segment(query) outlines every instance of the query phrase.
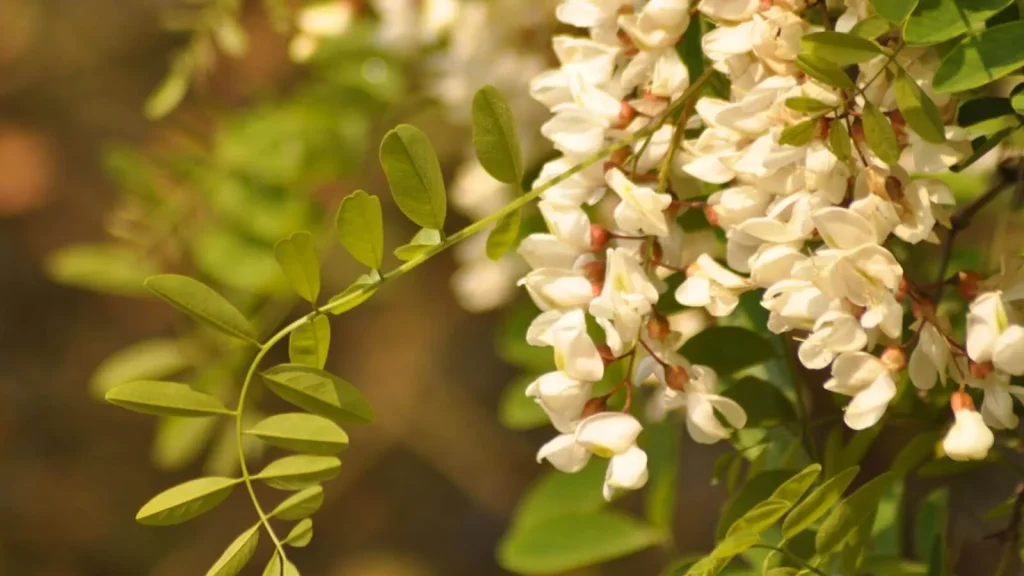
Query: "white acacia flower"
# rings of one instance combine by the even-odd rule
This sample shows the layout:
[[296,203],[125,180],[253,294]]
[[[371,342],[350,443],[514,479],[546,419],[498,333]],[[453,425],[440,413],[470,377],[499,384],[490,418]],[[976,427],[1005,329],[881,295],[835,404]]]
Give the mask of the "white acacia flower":
[[762,298],[762,306],[770,311],[767,329],[777,334],[793,330],[811,330],[817,319],[827,311],[832,301],[820,288],[808,280],[796,279],[781,280],[767,288]]
[[765,243],[748,260],[751,281],[758,286],[766,288],[791,277],[793,269],[808,259],[807,255],[800,250],[802,246],[798,243],[778,244],[771,244]]
[[[570,177],[544,191],[541,195],[542,199],[556,204],[565,205],[581,206],[585,204],[592,205],[599,201],[604,193],[605,176],[602,168],[598,163],[581,170]],[[537,179],[537,185],[542,185],[559,176],[575,166],[575,162],[561,156],[544,164]]]
[[524,285],[536,305],[543,311],[554,309],[568,309],[586,307],[593,298],[593,289],[590,281],[580,273],[576,271],[552,268],[540,268],[531,272],[519,281],[519,285]]
[[708,204],[717,217],[719,226],[726,229],[734,227],[749,219],[766,215],[768,204],[773,200],[772,195],[755,186],[749,185],[737,185],[717,191],[709,197]]
[[592,386],[591,382],[581,381],[573,378],[561,371],[553,371],[540,376],[527,387],[526,392],[527,397],[532,398],[543,409],[550,419],[554,427],[561,432],[566,433],[573,432],[576,424],[579,420],[585,404],[590,397]]
[[701,0],[697,7],[700,12],[709,18],[717,22],[726,21],[731,21],[736,22],[749,20],[758,10],[761,4],[760,0]]
[[955,421],[943,440],[943,450],[951,459],[960,461],[977,460],[985,459],[994,442],[994,436],[991,430],[986,426],[983,416],[972,409],[965,408],[954,412]]
[[1020,324],[1012,323],[1011,311],[1004,303],[1002,292],[985,292],[977,296],[970,305],[967,317],[967,335],[966,346],[968,354],[973,361],[982,363],[991,361],[995,368],[1013,375],[1024,375],[1024,328]]
[[593,454],[609,459],[603,491],[606,500],[610,500],[618,490],[635,490],[644,486],[648,478],[646,453],[635,444],[642,429],[641,424],[632,415],[615,412],[603,412],[591,416],[580,422],[575,432],[575,442]]
[[[684,409],[688,433],[694,441],[704,444],[712,444],[730,437],[733,429],[742,429],[746,424],[747,416],[742,407],[732,399],[716,394],[718,386],[717,375],[711,368],[699,365],[691,365],[688,370],[690,378],[682,391],[666,386],[661,387],[658,394],[654,399],[656,415],[671,411]],[[730,428],[723,425],[716,416],[716,412],[722,415]]]
[[702,254],[687,270],[687,279],[676,289],[675,298],[681,305],[693,307],[705,307],[711,315],[720,317],[730,315],[738,304],[740,294],[755,288],[751,281],[738,275],[721,265],[707,254]]
[[550,200],[541,200],[537,205],[546,224],[551,233],[561,242],[581,252],[589,251],[591,238],[591,223],[588,215],[579,205],[565,204]]
[[621,8],[630,4],[630,0],[563,0],[556,8],[555,17],[563,23],[582,28],[589,28],[594,39],[609,44],[614,44],[617,27],[617,19]]
[[884,414],[889,402],[896,395],[896,387],[890,372],[880,359],[865,352],[849,352],[838,355],[832,365],[832,378],[824,385],[827,390],[849,396],[853,398],[844,411],[844,421],[851,429],[862,430],[870,427],[877,423]]
[[834,310],[825,313],[818,318],[811,333],[801,344],[798,350],[799,359],[804,366],[810,369],[817,369],[826,368],[838,354],[863,350],[868,342],[868,338],[857,318],[844,311]]
[[611,321],[620,334],[635,335],[639,330],[644,316],[648,314],[658,299],[658,292],[634,255],[626,248],[616,248],[607,250],[605,279],[602,292],[590,304],[589,311],[593,316]]
[[650,187],[637,185],[628,179],[622,171],[617,168],[613,168],[606,173],[608,186],[621,198],[614,212],[615,222],[619,228],[630,234],[650,234],[663,237],[668,235],[668,225],[664,212],[671,205],[672,197],[667,194],[660,194]]
[[947,373],[950,366],[950,353],[947,343],[937,327],[929,322],[925,322],[920,328],[917,345],[911,355],[908,364],[908,371],[911,382],[918,388],[924,390],[932,389],[937,379],[945,386]]
[[807,31],[809,26],[798,14],[778,6],[774,6],[754,16],[753,28],[752,51],[779,75],[793,75],[797,70],[794,61],[801,50],[800,40]]
[[527,343],[536,346],[550,346],[554,348],[555,366],[571,378],[583,381],[595,382],[601,380],[604,374],[604,363],[593,341],[587,333],[586,319],[583,309],[576,309],[563,313],[556,310],[547,311],[535,318],[527,331]]
[[634,14],[623,14],[619,16],[618,23],[622,30],[628,34],[636,46],[643,50],[648,51],[666,48],[673,48],[689,25],[689,0],[649,0],[639,12]]
[[986,424],[992,428],[1013,430],[1017,428],[1019,420],[1014,411],[1013,398],[1016,397],[1019,402],[1024,403],[1024,388],[1011,384],[1010,375],[993,369],[982,379],[969,377],[967,381],[970,386],[983,390],[984,397],[980,411]]

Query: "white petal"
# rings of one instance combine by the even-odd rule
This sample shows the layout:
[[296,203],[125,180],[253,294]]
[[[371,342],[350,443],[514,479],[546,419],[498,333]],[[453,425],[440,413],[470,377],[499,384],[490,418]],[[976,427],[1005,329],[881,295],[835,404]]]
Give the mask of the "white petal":
[[568,473],[574,473],[583,469],[589,460],[590,454],[586,449],[576,443],[572,433],[557,436],[541,447],[537,455],[537,461],[540,462],[546,459],[558,470]]
[[855,395],[853,399],[846,408],[844,415],[844,420],[851,429],[862,430],[870,427],[877,423],[884,414],[889,402],[896,395],[896,387],[891,377],[886,373],[877,378],[873,384]]
[[712,403],[702,394],[686,394],[687,410],[686,416],[687,430],[694,441],[704,444],[712,444],[729,437],[730,433],[719,421],[715,415]]
[[642,429],[641,424],[632,415],[615,412],[603,412],[591,416],[581,421],[576,431],[576,442],[598,455],[609,457],[615,454],[622,454],[634,444]]
[[1017,325],[1011,325],[1000,335],[994,346],[993,363],[998,369],[1016,376],[1024,375],[1024,327]]
[[943,448],[946,454],[952,459],[961,461],[972,460],[983,460],[994,443],[994,435],[985,424],[981,413],[969,410],[960,410],[955,413],[955,423],[948,432],[943,442]]
[[627,490],[635,490],[643,487],[648,480],[647,459],[646,452],[634,445],[623,453],[614,456],[610,459],[606,473],[604,496],[609,501],[616,490],[622,489]]

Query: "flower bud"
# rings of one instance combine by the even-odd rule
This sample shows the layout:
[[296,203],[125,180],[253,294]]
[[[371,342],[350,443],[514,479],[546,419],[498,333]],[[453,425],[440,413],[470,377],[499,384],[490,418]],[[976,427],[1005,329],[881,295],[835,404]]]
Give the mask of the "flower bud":
[[664,256],[664,252],[660,242],[654,241],[652,246],[651,253],[652,258],[656,262],[661,262]]
[[884,188],[886,193],[891,200],[898,202],[904,200],[904,186],[901,180],[895,176],[889,175],[884,180]]
[[590,229],[590,246],[592,251],[597,252],[603,252],[607,246],[610,236],[609,230],[598,224],[591,224]]
[[908,281],[905,277],[901,277],[900,279],[898,288],[895,297],[897,301],[902,301],[909,294],[910,290],[910,285]]
[[616,356],[611,348],[608,344],[598,344],[596,347],[599,354],[605,364],[608,364],[616,360]]
[[981,363],[970,361],[969,364],[969,370],[972,377],[979,380],[984,380],[991,373],[994,368],[992,361],[981,362]]
[[977,295],[979,291],[979,283],[981,280],[981,276],[978,272],[972,271],[960,271],[956,277],[956,283],[959,294],[966,300],[973,300]]
[[888,346],[883,352],[880,357],[883,364],[892,374],[900,371],[906,366],[906,356],[903,350],[897,346]]
[[632,121],[636,115],[636,111],[627,101],[623,100],[620,104],[620,109],[619,116],[613,127],[617,129],[625,129]]
[[666,383],[669,388],[680,391],[685,391],[686,384],[690,379],[688,372],[681,366],[671,366],[666,369]]
[[595,260],[586,263],[581,267],[583,275],[592,283],[597,284],[603,284],[606,272],[606,264],[604,260]]
[[647,330],[650,337],[660,341],[664,341],[669,336],[671,332],[670,326],[667,318],[656,312],[653,312],[647,323]]
[[599,413],[607,411],[607,396],[599,396],[590,399],[585,403],[581,415],[581,419],[584,419]]
[[974,410],[973,402],[967,394],[962,392],[956,392],[951,399],[955,420],[953,425],[947,433],[942,444],[944,452],[952,459],[960,461],[985,459],[994,442],[994,435],[984,421],[984,417]]
[[720,227],[719,220],[719,216],[716,210],[714,205],[708,204],[704,206],[704,213],[707,220],[710,226],[715,227]]
[[975,411],[975,405],[971,396],[965,392],[958,391],[958,392],[953,393],[950,399],[950,405],[954,413],[962,410]]

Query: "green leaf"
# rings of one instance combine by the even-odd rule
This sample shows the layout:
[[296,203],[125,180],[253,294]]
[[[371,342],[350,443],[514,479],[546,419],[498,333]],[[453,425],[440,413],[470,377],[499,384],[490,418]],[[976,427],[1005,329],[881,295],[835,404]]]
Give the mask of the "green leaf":
[[348,447],[348,435],[334,422],[324,417],[303,413],[287,413],[271,416],[258,423],[245,433],[259,438],[269,444],[297,452],[313,454],[336,454]]
[[601,463],[592,461],[582,470],[574,474],[568,474],[557,471],[551,471],[543,475],[525,494],[521,499],[513,517],[513,530],[521,530],[563,516],[596,512],[604,508],[607,504],[600,491],[604,480],[605,468]]
[[[903,37],[908,45],[934,45],[983,27],[985,21],[1013,2],[1013,0],[921,0],[906,24]],[[873,4],[885,3],[885,0],[875,0]]]
[[663,530],[667,533],[671,533],[676,510],[678,486],[681,426],[679,422],[667,419],[661,422],[649,423],[645,426],[642,446],[648,457],[649,480],[644,493],[644,507],[646,519],[653,525]]
[[979,122],[966,127],[963,134],[970,139],[989,137],[1002,131],[1007,129],[1012,130],[1016,128],[1020,125],[1021,121],[1015,112],[1004,116],[1000,116]]
[[300,548],[307,546],[311,542],[313,535],[313,524],[311,518],[304,518],[297,523],[281,543]]
[[502,218],[491,231],[488,236],[486,246],[486,251],[489,258],[493,260],[500,260],[508,250],[514,246],[518,238],[521,221],[521,212],[517,210]]
[[776,356],[776,351],[770,342],[753,331],[735,326],[720,326],[709,328],[697,334],[685,342],[679,352],[693,362],[711,367],[721,376],[729,375],[746,368],[768,361]]
[[156,89],[148,97],[144,106],[144,112],[146,117],[151,120],[157,120],[167,115],[181,103],[188,91],[193,67],[193,59],[186,57],[178,57],[171,70]]
[[248,341],[258,345],[253,328],[242,314],[229,302],[211,288],[192,278],[179,275],[167,274],[149,277],[145,282],[145,286],[159,297],[196,320],[206,324],[222,333]]
[[786,127],[782,132],[778,140],[779,144],[795,146],[803,146],[810,142],[814,137],[820,124],[818,118],[812,118]]
[[798,112],[811,113],[810,114],[830,111],[834,109],[835,107],[819,100],[807,97],[792,97],[785,100],[785,105],[789,108]]
[[158,421],[155,435],[151,448],[151,456],[154,466],[163,470],[177,470],[195,461],[206,447],[218,423],[216,418],[164,417]]
[[319,260],[316,252],[314,240],[310,232],[295,232],[290,238],[280,240],[275,246],[275,256],[280,266],[293,289],[300,297],[312,303],[316,302],[319,296],[320,288],[320,277]]
[[[849,32],[852,35],[869,40],[874,40],[892,29],[890,22],[884,17],[876,15],[867,18],[858,22]],[[892,3],[898,3],[898,0]],[[916,4],[916,0],[912,1]]]
[[760,503],[746,513],[730,526],[727,532],[727,538],[741,533],[758,534],[765,531],[783,517],[793,504],[782,500],[770,499]]
[[149,500],[137,513],[136,520],[142,524],[163,526],[181,523],[196,517],[210,510],[227,498],[236,484],[241,483],[240,479],[221,477],[204,477],[191,480],[168,489]]
[[369,403],[359,390],[346,381],[322,370],[294,364],[281,364],[262,373],[265,384],[275,394],[284,400],[300,408],[341,423],[373,423],[374,416]]
[[281,557],[275,552],[263,572],[263,576],[300,576],[298,569],[288,560],[282,561]]
[[501,395],[498,408],[498,420],[505,427],[511,430],[528,430],[537,428],[546,424],[550,420],[539,405],[525,394],[526,389],[536,378],[536,374],[522,374],[506,386]]
[[508,571],[539,575],[556,574],[626,556],[663,542],[664,537],[662,531],[619,513],[609,511],[560,516],[531,526],[527,529],[516,530],[499,544],[498,563]]
[[781,423],[795,421],[797,417],[796,412],[792,404],[781,392],[777,387],[769,382],[753,376],[747,376],[724,390],[721,394],[734,400],[743,407],[747,414],[747,426],[751,428],[765,428],[777,425]]
[[854,35],[831,31],[823,31],[802,36],[801,45],[806,52],[841,67],[866,62],[884,53],[879,46],[870,40]]
[[78,244],[61,248],[47,257],[46,266],[48,275],[58,283],[101,292],[122,295],[136,295],[144,293],[144,282],[146,278],[158,272],[158,268],[143,255],[129,247],[116,244]]
[[383,243],[384,239],[382,210],[379,198],[358,190],[342,200],[336,215],[336,230],[339,240],[345,249],[359,262],[373,269],[379,269],[383,261]]
[[830,149],[833,153],[840,161],[845,162],[851,158],[852,152],[852,148],[851,139],[847,127],[843,121],[838,119],[832,121],[829,128],[828,143]]
[[871,5],[879,15],[893,23],[899,25],[913,12],[918,3],[918,0],[871,0]]
[[976,88],[1012,73],[1024,64],[1024,46],[1019,39],[1024,36],[1024,21],[1016,21],[987,29],[976,36],[969,36],[947,54],[941,62],[934,76],[933,85],[934,90],[939,93],[959,92]]
[[327,362],[327,355],[331,347],[331,323],[326,316],[317,316],[312,322],[308,322],[298,327],[288,337],[288,358],[294,364],[299,364],[321,370]]
[[942,437],[940,432],[934,431],[915,436],[896,456],[891,466],[891,470],[899,476],[906,476],[930,456],[934,456],[936,452],[936,446]]
[[380,161],[396,204],[407,217],[419,226],[438,230],[443,229],[446,216],[447,202],[442,172],[434,150],[425,134],[414,126],[402,124],[386,134],[380,146]]
[[513,114],[501,92],[493,86],[487,85],[477,91],[472,101],[472,135],[473,145],[480,163],[491,176],[504,183],[519,185],[523,177],[523,156]]
[[147,414],[169,416],[202,417],[233,413],[222,405],[220,401],[208,394],[197,391],[185,384],[161,381],[136,381],[112,387],[105,396],[107,401],[130,410]]
[[409,243],[395,249],[395,257],[405,262],[418,258],[426,253],[427,251],[441,243],[441,231],[430,228],[423,228],[413,236]]
[[865,140],[873,152],[886,164],[893,165],[898,163],[900,151],[898,142],[893,128],[887,117],[873,104],[866,101],[864,105],[862,118]]
[[789,503],[791,507],[796,504],[804,494],[817,479],[820,474],[822,469],[821,465],[817,463],[813,463],[802,470],[787,480],[775,490],[770,499]]
[[236,538],[227,548],[221,556],[207,572],[205,576],[235,576],[241,572],[253,556],[257,548],[259,539],[260,525],[257,524]]
[[320,509],[324,501],[324,494],[321,485],[313,485],[290,496],[283,501],[270,513],[269,517],[285,520],[298,520],[310,516]]
[[782,530],[783,538],[788,541],[809,527],[820,518],[837,502],[859,472],[859,467],[854,466],[837,474],[809,494],[807,498],[794,507],[783,523]]
[[1024,115],[1024,83],[1020,83],[1011,91],[1010,98],[1010,102],[1014,110],[1017,114]]
[[1004,140],[1017,130],[1016,129],[1006,128],[990,136],[986,137],[980,144],[974,145],[973,151],[968,157],[949,168],[954,173],[960,172],[973,164],[982,157],[995,148]]
[[853,90],[855,87],[853,82],[843,69],[831,62],[815,54],[805,53],[801,53],[797,58],[795,62],[798,68],[810,77],[827,85],[846,90]]
[[872,519],[882,496],[896,477],[892,472],[886,472],[870,480],[842,501],[823,523],[816,537],[816,550],[819,555],[826,555],[835,551],[857,531],[863,522]]
[[966,99],[958,104],[956,116],[958,125],[965,127],[977,124],[984,121],[1008,115],[1014,115],[1015,111],[1008,98],[989,96],[981,96],[979,97]]
[[914,131],[924,139],[931,142],[940,143],[945,141],[945,132],[944,123],[937,107],[927,94],[912,80],[903,68],[898,68],[895,80],[895,96],[900,111],[907,122]]
[[884,426],[874,426],[865,430],[856,431],[850,441],[843,449],[838,458],[838,469],[846,469],[860,464],[869,449],[881,431]]
[[[719,559],[729,559],[747,550],[760,542],[760,538],[757,533],[737,531],[718,543],[709,555],[710,558]],[[775,507],[773,503],[770,507]],[[768,505],[768,502],[763,503]]]
[[920,559],[927,561],[931,564],[944,564],[944,555],[941,551],[945,544],[947,529],[947,522],[949,503],[949,488],[939,488],[930,492],[918,502],[915,512],[913,527],[913,548],[916,556]]
[[[375,293],[380,280],[380,276],[374,272],[370,274],[363,274],[347,288],[342,292],[331,298],[328,305],[332,314],[338,315],[353,309],[367,300]],[[344,301],[344,305],[335,305],[338,303]]]
[[293,455],[273,461],[254,477],[264,482],[271,487],[283,490],[305,490],[319,483],[336,477],[340,470],[341,462],[338,458],[330,456]]
[[145,340],[128,346],[110,355],[96,368],[90,379],[90,392],[97,397],[102,397],[114,386],[136,380],[156,380],[171,376],[181,371],[191,363],[179,340],[166,338]]
[[790,478],[794,476],[794,470],[768,470],[753,476],[726,502],[716,530],[716,537],[724,538],[728,528],[737,520],[757,504],[770,498],[773,493]]

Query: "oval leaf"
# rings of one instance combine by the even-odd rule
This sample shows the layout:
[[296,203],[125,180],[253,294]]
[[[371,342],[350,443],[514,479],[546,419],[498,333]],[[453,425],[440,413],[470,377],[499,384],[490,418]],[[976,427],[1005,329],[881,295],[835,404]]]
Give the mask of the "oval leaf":
[[313,535],[313,524],[311,518],[304,518],[298,522],[284,539],[283,543],[291,546],[300,548],[308,545],[312,539]]
[[[986,20],[995,15],[1014,1],[1012,0],[922,0],[906,23],[903,36],[906,43],[912,45],[933,45],[953,38],[983,26]],[[891,0],[875,0],[873,4],[887,3]]]
[[275,245],[274,253],[279,264],[294,291],[302,298],[313,303],[317,301],[320,290],[320,266],[315,247],[314,240],[311,234],[303,231],[294,233],[289,238],[281,240]]
[[738,327],[721,326],[710,328],[699,333],[686,341],[680,351],[684,356],[694,362],[711,367],[721,376],[729,375],[748,367],[762,363],[775,357],[776,351],[770,342],[753,331]]
[[522,152],[512,111],[502,95],[494,86],[486,85],[475,93],[472,104],[473,131],[472,135],[473,145],[480,163],[489,174],[501,182],[519,185],[523,176],[523,163]]
[[1015,21],[987,29],[976,36],[969,36],[949,52],[941,62],[934,76],[933,86],[937,93],[946,93],[964,91],[981,86],[1009,74],[1024,65],[1024,44],[1020,40],[1024,35],[1024,21]]
[[842,68],[831,62],[820,57],[819,55],[807,53],[802,53],[797,58],[795,62],[798,68],[810,77],[827,85],[846,90],[854,90],[854,83]]
[[310,516],[320,509],[324,501],[324,494],[321,485],[314,485],[292,495],[283,501],[271,512],[269,516],[284,520],[298,520]]
[[850,30],[850,34],[870,40],[874,40],[880,36],[886,33],[892,28],[890,22],[885,18],[875,15],[860,21]]
[[807,97],[792,97],[785,100],[785,105],[789,108],[796,111],[808,113],[816,113],[829,111],[834,109],[835,107],[819,100]]
[[792,503],[781,500],[769,499],[757,505],[732,524],[727,533],[727,539],[738,534],[751,534],[756,535],[766,530],[785,515],[788,510],[792,507]]
[[893,165],[898,163],[900,151],[899,146],[893,127],[888,119],[875,105],[866,101],[864,105],[862,117],[865,140],[873,152],[886,164]]
[[359,390],[349,383],[329,373],[306,366],[291,364],[284,364],[271,368],[262,374],[267,387],[278,396],[298,407],[341,423],[372,423],[375,418],[368,402]]
[[779,486],[771,496],[771,500],[776,500],[787,502],[792,506],[797,502],[816,480],[820,474],[822,469],[820,464],[815,463],[808,466]]
[[499,564],[509,571],[539,575],[556,574],[626,556],[660,543],[665,539],[662,532],[650,526],[622,514],[610,512],[597,512],[562,516],[515,531],[501,542],[498,551]]
[[828,143],[830,149],[839,160],[845,162],[851,158],[852,152],[852,147],[851,140],[848,129],[843,121],[838,119],[831,122],[829,128]]
[[783,523],[783,538],[787,540],[791,539],[810,526],[827,512],[841,497],[843,493],[859,472],[859,467],[855,466],[842,471],[816,489],[802,502],[794,507]]
[[901,24],[914,10],[918,3],[918,0],[871,0],[871,5],[879,15],[895,24]]
[[383,219],[380,201],[376,196],[372,196],[360,189],[342,200],[336,216],[336,230],[339,240],[345,249],[358,261],[364,265],[374,269],[380,268],[383,260]]
[[836,550],[857,531],[862,521],[869,519],[873,517],[881,498],[891,483],[898,477],[891,472],[886,472],[874,478],[862,486],[839,504],[829,517],[822,523],[815,541],[817,554],[826,555]]
[[191,480],[171,488],[159,494],[146,503],[137,513],[136,520],[141,524],[162,526],[181,523],[196,517],[212,509],[226,499],[240,479],[221,477],[206,477]]
[[406,261],[412,260],[425,254],[431,248],[440,245],[442,241],[440,230],[425,228],[417,232],[417,233],[408,244],[396,248],[394,252],[395,256],[401,260]]
[[838,66],[843,67],[868,61],[884,53],[879,46],[870,40],[855,35],[831,31],[823,31],[806,35],[801,40],[802,47],[809,53]]
[[275,552],[263,572],[263,576],[300,576],[298,569],[288,560],[284,560],[283,563],[279,555]]
[[348,445],[348,436],[339,426],[327,418],[305,413],[286,413],[272,416],[263,420],[245,432],[260,439],[269,444],[298,452],[313,454],[333,454],[343,451]]
[[812,118],[787,127],[782,132],[779,138],[779,144],[794,146],[803,146],[810,142],[814,137],[820,122],[817,118]]
[[145,282],[145,286],[159,297],[196,320],[206,324],[228,335],[248,341],[258,345],[253,329],[242,313],[223,297],[211,288],[196,280],[185,276],[168,274],[149,277]]
[[136,295],[145,293],[144,286],[145,279],[159,271],[155,265],[132,248],[115,244],[79,244],[62,248],[47,257],[46,267],[48,275],[55,281],[67,285],[107,293],[122,295]]
[[289,358],[292,363],[303,365],[317,369],[322,369],[325,365],[330,346],[331,334],[330,321],[324,316],[317,316],[310,322],[302,325],[289,335]]
[[237,537],[228,547],[222,555],[208,571],[206,576],[235,576],[240,573],[255,553],[259,539],[259,524]]
[[192,72],[192,58],[179,57],[172,69],[157,88],[149,95],[144,106],[144,113],[149,120],[156,120],[162,118],[170,113],[181,103],[188,91],[190,83],[190,76]]
[[513,530],[523,529],[562,516],[597,512],[607,505],[601,493],[605,472],[604,467],[597,463],[590,463],[580,472],[573,474],[551,471],[542,476],[526,493],[521,499],[514,515]]
[[334,478],[340,470],[341,461],[335,457],[325,456],[296,455],[279,459],[270,463],[255,477],[273,488],[284,490],[304,490],[321,482]]
[[186,384],[161,381],[135,381],[110,388],[105,397],[107,401],[122,407],[138,412],[156,415],[173,416],[202,417],[232,413],[223,406],[218,399],[208,394],[194,390]]
[[374,272],[370,274],[363,274],[347,288],[342,292],[331,298],[328,304],[325,308],[334,315],[338,315],[348,311],[356,307],[371,297],[375,292],[380,280],[380,275]]
[[747,550],[760,542],[760,538],[757,534],[748,532],[736,532],[718,543],[709,555],[710,558],[719,559],[728,559]]
[[514,246],[518,238],[521,220],[521,214],[518,210],[509,214],[500,220],[491,231],[488,236],[486,244],[486,252],[489,258],[493,260],[499,260],[508,250]]
[[108,356],[94,371],[90,380],[90,390],[96,397],[102,397],[114,386],[137,380],[151,380],[169,377],[189,366],[189,360],[180,342],[174,339],[150,339],[132,344]]
[[940,143],[945,141],[945,132],[944,123],[937,107],[927,94],[910,78],[906,71],[900,68],[895,79],[895,96],[901,114],[913,130],[924,139],[931,142]]
[[425,134],[414,126],[403,124],[391,131],[384,137],[380,149],[380,161],[395,201],[399,208],[411,221],[424,228],[443,229],[446,216],[447,200],[441,169],[436,154]]

